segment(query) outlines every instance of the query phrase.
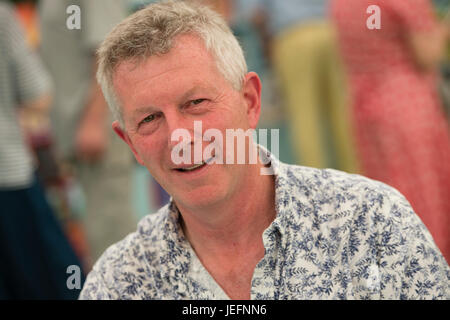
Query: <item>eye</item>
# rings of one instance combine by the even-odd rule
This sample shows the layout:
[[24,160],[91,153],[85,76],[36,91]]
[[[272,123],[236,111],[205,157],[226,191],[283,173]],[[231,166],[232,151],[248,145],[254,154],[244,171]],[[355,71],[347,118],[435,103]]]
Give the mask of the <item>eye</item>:
[[204,101],[207,100],[202,98],[200,99],[196,99],[191,101],[191,104],[195,105],[199,105],[200,104]]
[[141,122],[141,124],[146,123],[148,123],[152,121],[156,118],[155,114],[152,114],[144,118]]

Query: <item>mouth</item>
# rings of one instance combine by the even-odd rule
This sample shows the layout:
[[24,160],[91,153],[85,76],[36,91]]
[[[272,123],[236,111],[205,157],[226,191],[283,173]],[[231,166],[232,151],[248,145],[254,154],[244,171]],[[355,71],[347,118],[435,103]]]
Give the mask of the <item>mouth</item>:
[[190,167],[181,168],[177,168],[174,170],[181,172],[190,172],[198,170],[204,167],[208,164],[213,160],[214,160],[214,157],[212,157],[209,159],[204,161],[200,164],[197,164]]
[[196,170],[204,166],[205,164],[206,166],[206,162],[202,162],[201,164],[195,165],[191,167],[185,168],[178,168],[174,170],[176,170],[180,172],[188,172]]

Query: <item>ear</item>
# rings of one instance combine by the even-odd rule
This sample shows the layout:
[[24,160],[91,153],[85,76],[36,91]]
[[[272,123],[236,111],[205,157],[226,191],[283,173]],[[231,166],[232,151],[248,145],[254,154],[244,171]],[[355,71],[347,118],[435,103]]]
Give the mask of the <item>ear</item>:
[[242,90],[241,90],[247,106],[247,114],[250,128],[255,129],[257,126],[259,120],[261,109],[261,91],[262,85],[259,76],[254,72],[248,72],[244,79]]
[[129,136],[125,130],[121,128],[121,127],[118,121],[117,120],[112,123],[112,128],[117,135],[129,146],[135,157],[138,163],[144,166],[142,159],[137,152],[133,145]]

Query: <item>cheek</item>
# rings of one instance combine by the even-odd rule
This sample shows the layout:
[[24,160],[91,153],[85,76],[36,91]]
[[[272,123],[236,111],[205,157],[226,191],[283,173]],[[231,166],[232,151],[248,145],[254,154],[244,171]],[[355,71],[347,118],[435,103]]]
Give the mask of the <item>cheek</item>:
[[228,110],[229,115],[228,115],[227,119],[230,124],[230,128],[241,128],[245,130],[249,128],[249,118],[247,112],[247,110],[244,103],[241,99],[236,99],[232,107],[232,109]]
[[155,167],[155,165],[162,157],[164,150],[164,145],[157,140],[146,137],[147,138],[136,139],[135,144],[136,151],[139,155],[143,161],[146,167]]
[[208,124],[208,128],[215,128],[221,130],[224,134],[226,129],[230,129],[241,128],[246,129],[247,123],[248,123],[245,112],[243,112],[238,108],[227,108],[222,110],[221,110],[214,114],[214,116],[209,119]]

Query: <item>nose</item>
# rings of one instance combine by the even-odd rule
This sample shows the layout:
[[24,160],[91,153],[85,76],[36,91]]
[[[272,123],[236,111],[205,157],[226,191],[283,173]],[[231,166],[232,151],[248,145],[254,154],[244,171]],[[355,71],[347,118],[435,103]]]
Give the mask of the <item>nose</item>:
[[194,137],[194,124],[192,119],[189,119],[180,112],[176,111],[166,113],[166,119],[168,134],[168,139],[167,143],[170,151],[177,145],[182,141],[186,143],[192,144]]

